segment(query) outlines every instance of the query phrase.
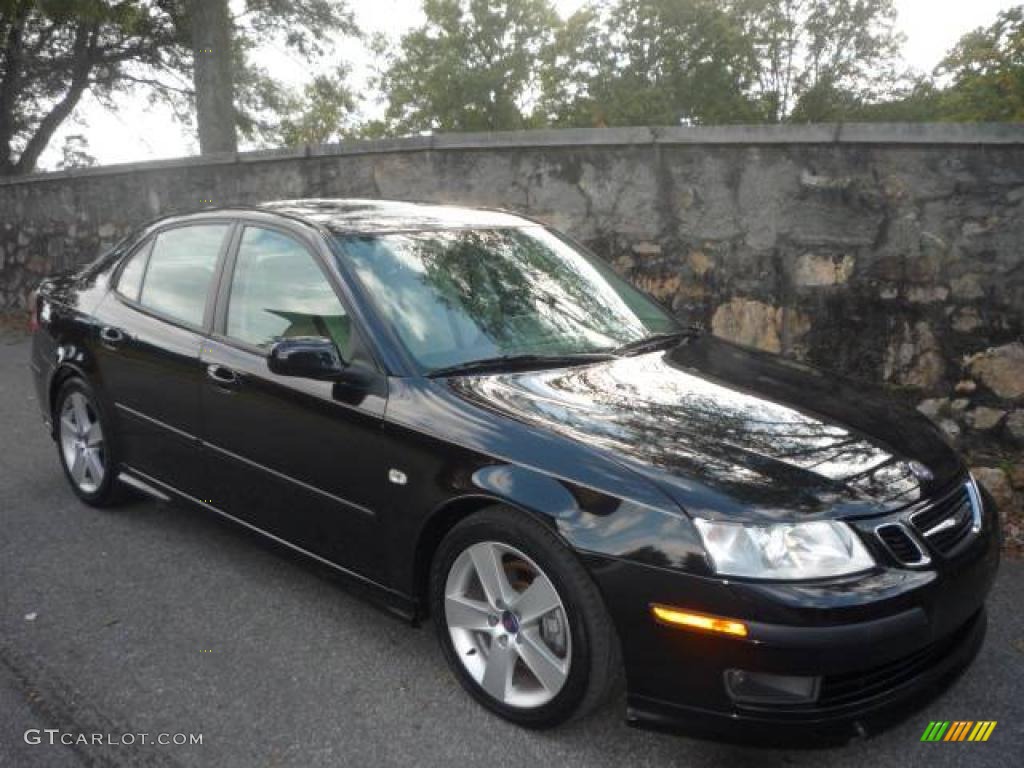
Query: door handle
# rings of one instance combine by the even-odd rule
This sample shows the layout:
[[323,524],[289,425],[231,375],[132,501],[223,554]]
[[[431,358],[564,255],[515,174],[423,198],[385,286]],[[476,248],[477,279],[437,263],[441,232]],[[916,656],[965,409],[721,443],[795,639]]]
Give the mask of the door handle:
[[238,385],[240,378],[236,372],[220,364],[210,364],[207,368],[207,375],[210,380],[220,387],[230,388]]
[[108,345],[116,345],[124,341],[125,335],[123,331],[118,328],[110,326],[106,326],[101,329],[99,333],[101,341]]

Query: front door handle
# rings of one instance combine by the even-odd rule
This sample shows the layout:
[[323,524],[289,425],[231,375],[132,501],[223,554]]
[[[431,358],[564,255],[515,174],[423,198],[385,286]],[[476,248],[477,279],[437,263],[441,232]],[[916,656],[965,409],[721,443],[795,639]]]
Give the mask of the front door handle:
[[125,335],[123,331],[118,328],[110,326],[102,327],[99,333],[101,341],[108,345],[116,345],[124,341]]
[[207,377],[219,387],[230,388],[236,387],[240,380],[239,375],[234,371],[220,364],[210,364],[207,368]]

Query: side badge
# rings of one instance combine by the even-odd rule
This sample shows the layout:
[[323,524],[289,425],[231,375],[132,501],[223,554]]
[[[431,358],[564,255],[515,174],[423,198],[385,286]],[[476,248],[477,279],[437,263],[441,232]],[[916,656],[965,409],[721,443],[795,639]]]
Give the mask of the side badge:
[[388,478],[391,483],[398,485],[406,485],[408,479],[405,473],[399,470],[393,468],[388,471]]

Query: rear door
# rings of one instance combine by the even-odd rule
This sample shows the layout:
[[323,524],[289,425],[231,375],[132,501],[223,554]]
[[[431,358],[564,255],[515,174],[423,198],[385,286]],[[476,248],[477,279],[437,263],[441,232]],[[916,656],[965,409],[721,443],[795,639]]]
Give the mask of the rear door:
[[112,403],[122,458],[129,467],[187,494],[202,498],[206,489],[202,462],[199,455],[200,386],[205,376],[199,353],[212,320],[217,272],[230,240],[233,222],[206,220],[163,229],[146,240],[130,255],[115,276],[116,286],[96,311],[99,338],[96,352],[102,387]]
[[205,448],[212,477],[211,504],[258,528],[328,560],[373,578],[382,575],[377,515],[387,476],[380,435],[386,392],[353,400],[343,396],[332,382],[276,375],[269,370],[267,359],[271,345],[281,338],[314,336],[331,339],[346,362],[364,354],[361,339],[314,246],[292,232],[263,224],[244,224],[224,271],[215,331],[200,355],[204,370],[202,397]]

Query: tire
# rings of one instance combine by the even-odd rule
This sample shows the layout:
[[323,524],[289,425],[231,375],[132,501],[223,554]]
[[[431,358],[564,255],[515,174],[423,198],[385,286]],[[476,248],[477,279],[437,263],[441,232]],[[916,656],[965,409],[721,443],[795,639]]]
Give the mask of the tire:
[[85,503],[95,507],[107,507],[122,501],[127,495],[126,488],[116,480],[118,461],[113,430],[96,394],[90,384],[82,378],[73,377],[63,383],[56,396],[53,415],[58,453],[64,473],[74,493]]
[[[575,717],[583,717],[606,700],[621,678],[618,640],[598,590],[577,558],[558,536],[522,511],[497,505],[474,514],[457,524],[440,544],[431,567],[429,590],[430,610],[444,656],[462,686],[484,707],[519,726],[538,729],[553,727]],[[509,600],[495,600],[493,596],[510,587]],[[507,577],[503,585],[495,585],[494,573]],[[486,589],[480,572],[490,573]],[[534,617],[542,606],[555,606]],[[521,597],[536,586],[528,599]]]

